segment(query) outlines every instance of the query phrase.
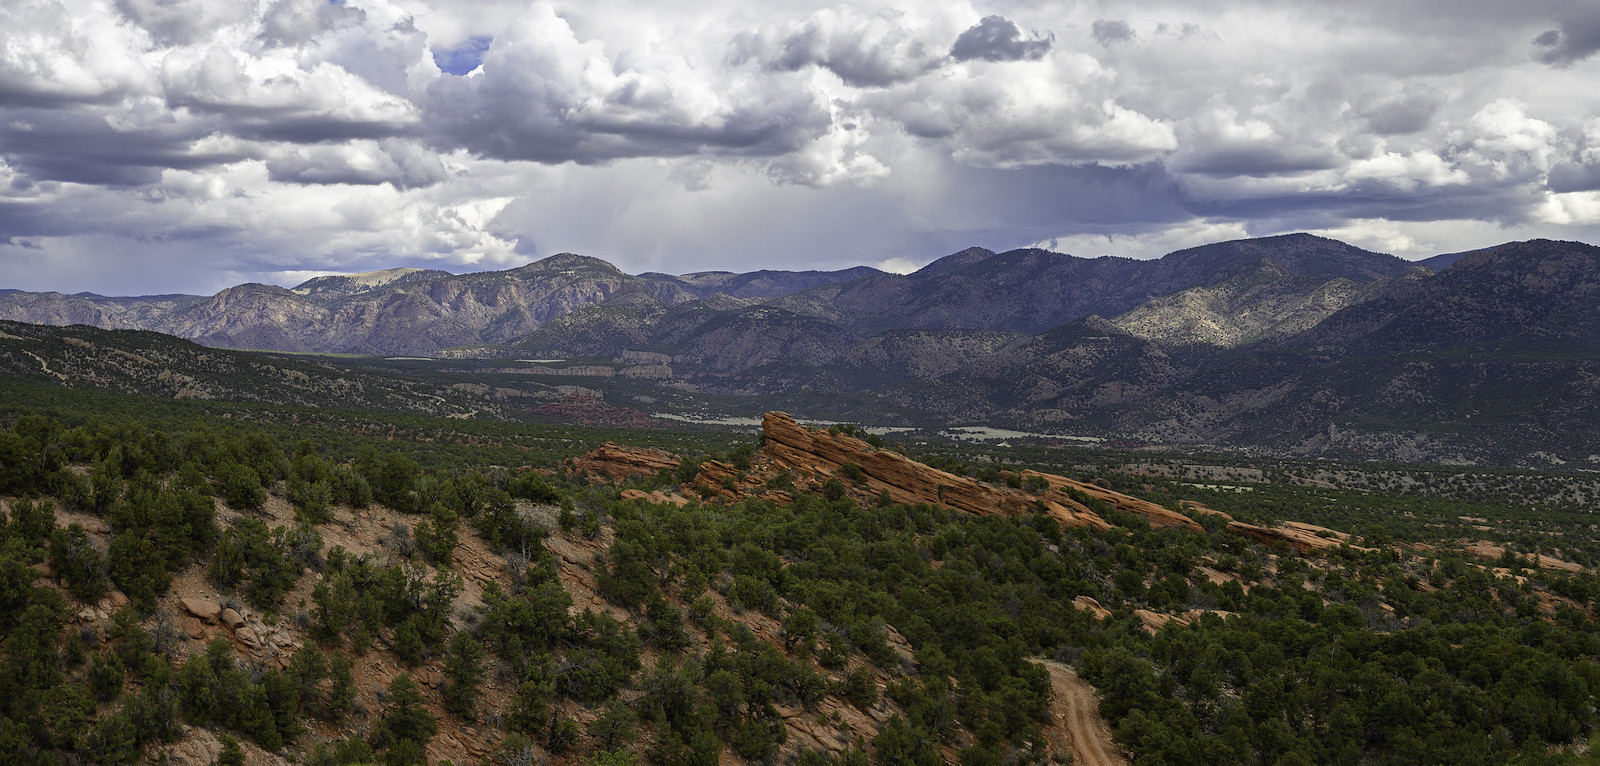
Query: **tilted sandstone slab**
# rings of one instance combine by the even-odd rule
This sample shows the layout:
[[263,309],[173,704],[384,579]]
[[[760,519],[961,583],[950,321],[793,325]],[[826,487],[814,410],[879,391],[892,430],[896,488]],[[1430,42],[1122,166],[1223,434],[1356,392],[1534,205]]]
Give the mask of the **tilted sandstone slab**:
[[928,503],[980,515],[1023,515],[1032,513],[1038,500],[1045,511],[1066,525],[1109,528],[1106,521],[1064,498],[1054,499],[1032,497],[1021,492],[991,486],[919,463],[891,450],[874,448],[862,441],[843,434],[804,428],[785,412],[767,412],[763,419],[766,455],[775,465],[802,470],[816,470],[838,476],[847,463],[860,468],[860,481],[874,494],[887,490],[891,500],[900,503]]
[[602,473],[616,480],[638,475],[653,475],[664,469],[675,470],[680,461],[677,456],[659,449],[627,447],[607,442],[581,457],[570,459],[569,464],[573,469],[596,473]]
[[[1024,470],[1021,475],[1025,478],[1042,477],[1049,483],[1052,492],[1065,492],[1075,490],[1095,499],[1107,502],[1119,512],[1133,514],[1146,519],[1153,528],[1179,527],[1196,532],[1203,531],[1201,526],[1191,518],[1154,503],[1098,486],[1094,484],[1030,470]],[[1068,498],[1066,501],[1086,512],[1091,510]]]
[[[1269,527],[1234,521],[1227,524],[1227,531],[1250,538],[1261,544],[1268,545],[1282,541],[1301,554],[1336,548],[1348,543],[1349,534],[1300,522],[1285,522]],[[1351,545],[1355,550],[1370,552],[1372,548]]]

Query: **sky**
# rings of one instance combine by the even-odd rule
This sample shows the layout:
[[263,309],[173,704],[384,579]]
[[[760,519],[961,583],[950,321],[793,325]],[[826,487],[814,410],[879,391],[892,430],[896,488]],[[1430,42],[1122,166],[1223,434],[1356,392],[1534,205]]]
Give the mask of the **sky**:
[[1412,259],[1535,237],[1600,241],[1600,2],[1577,0],[1132,1],[1091,2],[935,0],[757,3],[729,0],[506,2],[487,0],[8,0],[0,4],[0,288],[112,294],[206,293],[247,281],[292,285],[312,276],[406,266],[462,272],[509,268],[562,251],[602,257],[628,272],[876,267],[903,272],[965,247],[1045,247],[1075,255],[1149,257],[1208,242],[1305,230]]

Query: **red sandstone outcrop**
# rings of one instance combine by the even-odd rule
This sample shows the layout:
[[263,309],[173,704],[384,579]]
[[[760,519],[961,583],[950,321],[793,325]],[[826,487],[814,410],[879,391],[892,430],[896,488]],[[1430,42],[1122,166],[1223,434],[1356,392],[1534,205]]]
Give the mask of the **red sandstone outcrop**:
[[675,470],[681,460],[677,456],[659,449],[627,447],[608,442],[581,457],[568,460],[566,465],[574,470],[605,474],[615,481],[639,475],[653,475],[664,469]]
[[1102,620],[1109,617],[1113,614],[1106,609],[1095,599],[1089,596],[1081,595],[1074,598],[1073,605],[1075,609],[1089,613],[1093,617],[1098,620]]
[[[1095,499],[1109,503],[1119,512],[1132,514],[1145,518],[1153,528],[1181,527],[1196,532],[1202,531],[1202,527],[1193,519],[1159,505],[1114,491],[1095,484],[1025,469],[1022,473],[1023,478],[1042,477],[1049,482],[1051,492],[1065,493],[1069,490],[1075,490]],[[1068,498],[1067,502],[1087,513],[1092,512],[1088,508]]]
[[804,428],[785,412],[767,412],[763,419],[765,454],[775,467],[802,471],[813,470],[832,476],[839,476],[847,463],[859,468],[861,478],[853,480],[874,495],[886,491],[894,502],[935,504],[978,515],[1016,515],[1032,513],[1037,499],[1045,511],[1066,525],[1109,527],[1104,520],[1066,498],[1035,498],[1018,491],[990,486],[913,461],[891,450],[873,448],[861,440],[842,434]]
[[1213,516],[1221,518],[1226,521],[1232,521],[1233,517],[1228,513],[1210,508],[1199,502],[1185,499],[1179,501],[1179,505],[1193,514],[1197,516]]
[[[1236,534],[1250,538],[1261,544],[1268,545],[1282,541],[1301,554],[1339,547],[1347,543],[1350,536],[1346,533],[1300,522],[1281,522],[1275,526],[1267,527],[1236,521],[1227,523],[1227,529]],[[1351,546],[1357,550],[1368,552],[1374,549],[1359,546]]]
[[[1462,551],[1481,558],[1498,561],[1505,553],[1505,547],[1486,541],[1474,541],[1463,543]],[[1552,571],[1558,571],[1576,574],[1583,572],[1583,567],[1579,564],[1540,554],[1532,557],[1534,564],[1540,568]],[[1530,556],[1524,553],[1524,558]]]

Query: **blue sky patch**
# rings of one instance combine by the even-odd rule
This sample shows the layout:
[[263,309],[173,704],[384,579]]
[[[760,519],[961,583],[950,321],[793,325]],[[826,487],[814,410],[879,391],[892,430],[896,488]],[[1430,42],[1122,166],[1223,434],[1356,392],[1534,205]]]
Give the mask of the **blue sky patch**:
[[435,50],[433,54],[436,64],[443,72],[453,75],[461,76],[469,73],[480,65],[493,37],[486,36],[474,36],[455,47],[444,51]]

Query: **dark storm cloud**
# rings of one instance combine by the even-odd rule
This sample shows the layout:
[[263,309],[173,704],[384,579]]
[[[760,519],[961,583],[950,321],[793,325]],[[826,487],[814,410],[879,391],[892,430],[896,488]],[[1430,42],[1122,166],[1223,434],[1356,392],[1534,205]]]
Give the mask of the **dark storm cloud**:
[[992,15],[983,18],[978,24],[962,32],[950,49],[950,56],[959,61],[979,59],[990,61],[1013,61],[1042,58],[1050,51],[1054,40],[1053,35],[1025,37],[1020,28],[1013,22],[999,15]]
[[263,114],[226,109],[218,111],[228,117],[228,133],[246,139],[308,144],[406,136],[413,132],[407,125],[394,121],[362,121],[328,115],[314,115],[294,114],[290,109],[280,113]]
[[1600,164],[1563,163],[1552,168],[1548,176],[1547,186],[1552,192],[1562,193],[1600,190]]
[[1168,164],[1169,168],[1178,173],[1203,175],[1215,178],[1264,177],[1332,169],[1341,165],[1341,158],[1329,148],[1318,146],[1280,145],[1252,146],[1228,142],[1215,145],[1190,144]]
[[1600,50],[1600,8],[1592,5],[1560,21],[1559,28],[1544,32],[1533,41],[1539,50],[1536,56],[1543,63],[1558,67],[1566,67],[1588,58]]
[[1435,118],[1447,102],[1447,95],[1432,86],[1412,84],[1408,85],[1399,92],[1385,96],[1364,98],[1357,106],[1357,112],[1365,119],[1370,130],[1379,135],[1403,135],[1417,133],[1431,126]]
[[233,151],[194,151],[194,144],[215,130],[215,124],[201,123],[154,125],[133,133],[117,130],[106,122],[103,113],[33,109],[29,110],[6,110],[0,124],[0,150],[11,165],[34,181],[61,181],[100,186],[139,186],[159,180],[162,169],[195,169],[239,159],[244,155]]
[[85,104],[114,104],[125,98],[127,93],[109,89],[92,93],[74,93],[40,87],[38,82],[30,78],[11,76],[0,67],[0,108],[18,107],[59,108]]
[[1135,32],[1126,22],[1118,20],[1096,20],[1091,27],[1093,37],[1097,43],[1104,47],[1131,42],[1135,39]]
[[1184,220],[1192,216],[1176,180],[1156,162],[1122,167],[1045,165],[1013,169],[978,169],[957,172],[963,183],[963,204],[987,210],[997,220],[1003,220],[1008,225],[1043,231],[1063,223],[1104,225],[1108,226],[1164,223]]

